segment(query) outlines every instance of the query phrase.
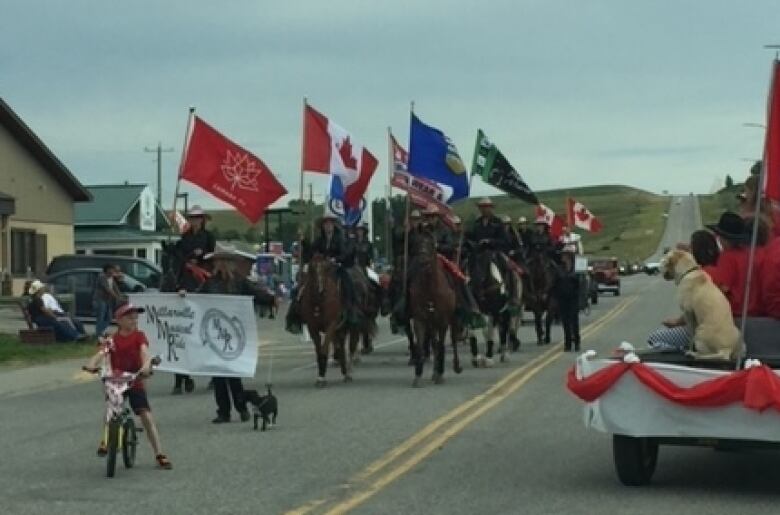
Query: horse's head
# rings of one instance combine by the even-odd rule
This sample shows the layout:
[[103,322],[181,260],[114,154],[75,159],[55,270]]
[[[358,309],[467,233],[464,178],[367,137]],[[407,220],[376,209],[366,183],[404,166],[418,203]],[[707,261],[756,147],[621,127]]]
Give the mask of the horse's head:
[[[322,293],[326,286],[328,280],[336,280],[336,265],[328,259],[320,254],[315,254],[309,262],[307,270],[307,283],[314,285],[317,292]],[[310,292],[314,288],[309,288]]]
[[419,231],[416,240],[416,254],[419,260],[425,262],[432,262],[436,257],[436,241],[434,233],[428,228]]

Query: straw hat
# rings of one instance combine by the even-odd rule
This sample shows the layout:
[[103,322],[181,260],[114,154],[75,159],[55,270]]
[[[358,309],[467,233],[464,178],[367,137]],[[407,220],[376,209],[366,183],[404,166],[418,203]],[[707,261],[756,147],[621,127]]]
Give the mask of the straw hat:
[[478,207],[494,207],[494,205],[492,201],[489,197],[482,197],[477,204]]
[[191,209],[186,213],[186,218],[205,218],[210,220],[211,218],[200,205],[193,205]]

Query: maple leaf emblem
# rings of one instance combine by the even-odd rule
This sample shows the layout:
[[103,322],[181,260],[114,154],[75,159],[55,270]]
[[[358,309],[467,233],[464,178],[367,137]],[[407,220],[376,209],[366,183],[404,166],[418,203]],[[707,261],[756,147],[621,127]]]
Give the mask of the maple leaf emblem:
[[237,187],[243,190],[254,191],[258,191],[258,176],[261,171],[256,165],[255,160],[250,157],[248,153],[233,152],[228,149],[226,156],[221,166],[221,170],[226,180],[230,183],[233,190]]
[[576,216],[578,220],[584,222],[590,219],[591,217],[590,213],[583,207],[582,207],[577,211],[576,212]]
[[338,151],[343,163],[344,163],[345,168],[352,170],[357,170],[357,160],[353,157],[352,152],[352,146],[348,136],[343,141],[341,147],[339,147]]

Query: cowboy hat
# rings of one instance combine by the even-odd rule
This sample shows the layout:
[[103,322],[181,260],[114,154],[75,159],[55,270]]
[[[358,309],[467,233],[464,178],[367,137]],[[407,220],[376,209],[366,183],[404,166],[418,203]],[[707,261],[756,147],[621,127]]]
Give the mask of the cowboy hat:
[[199,205],[193,205],[191,209],[186,212],[186,218],[194,218],[198,217],[205,218],[210,220],[211,216],[206,213],[203,208]]
[[717,224],[707,224],[706,227],[725,240],[737,242],[746,242],[749,238],[744,220],[738,214],[727,211],[722,214]]
[[547,218],[544,216],[539,216],[536,218],[534,223],[537,224],[549,225],[548,222]]
[[478,207],[493,207],[494,205],[492,201],[489,197],[482,197],[477,204]]
[[146,310],[144,308],[136,306],[131,303],[126,303],[117,308],[114,313],[114,319],[118,320],[130,313],[142,313]]
[[462,222],[461,218],[459,216],[455,215],[454,215],[451,220],[453,224],[461,224]]
[[45,284],[39,280],[35,279],[30,285],[28,289],[29,296],[30,295],[34,295],[45,287]]
[[522,216],[520,216],[516,222],[520,224],[527,223],[527,221],[526,217]]
[[419,210],[415,209],[416,210],[412,210],[410,214],[410,218],[414,219],[418,219],[421,218],[421,214]]
[[507,224],[511,223],[511,217],[507,215],[501,215],[500,218],[502,223]]

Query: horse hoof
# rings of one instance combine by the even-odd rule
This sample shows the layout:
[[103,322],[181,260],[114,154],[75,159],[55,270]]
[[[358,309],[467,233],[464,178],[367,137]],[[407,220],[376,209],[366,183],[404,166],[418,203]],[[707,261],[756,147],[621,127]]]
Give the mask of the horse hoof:
[[491,358],[485,358],[483,362],[483,366],[486,368],[492,368],[494,365],[493,359]]
[[480,367],[480,363],[479,359],[475,358],[474,357],[471,361],[472,364],[474,368],[478,368]]
[[372,353],[374,349],[373,350],[373,346],[367,346],[363,348],[362,352],[364,355],[368,355]]
[[315,385],[318,388],[325,388],[327,385],[327,380],[324,378],[321,377],[317,378]]
[[420,388],[423,386],[419,377],[415,377],[413,380],[412,385],[413,388]]
[[457,374],[461,374],[463,372],[463,368],[459,365],[453,367],[453,371]]
[[432,382],[435,384],[442,384],[444,383],[444,379],[442,375],[437,373],[434,373],[432,377]]
[[361,363],[361,358],[359,354],[356,354],[352,359],[353,364],[357,365]]
[[413,366],[415,365],[415,361],[414,358],[410,357],[408,362],[408,366]]
[[500,357],[500,361],[501,363],[508,362],[509,360],[507,355],[505,354],[501,354]]
[[330,360],[330,366],[332,367],[336,367],[340,366],[340,365],[337,359],[334,358]]
[[345,375],[343,378],[344,383],[352,383],[353,381],[353,377],[350,375]]

